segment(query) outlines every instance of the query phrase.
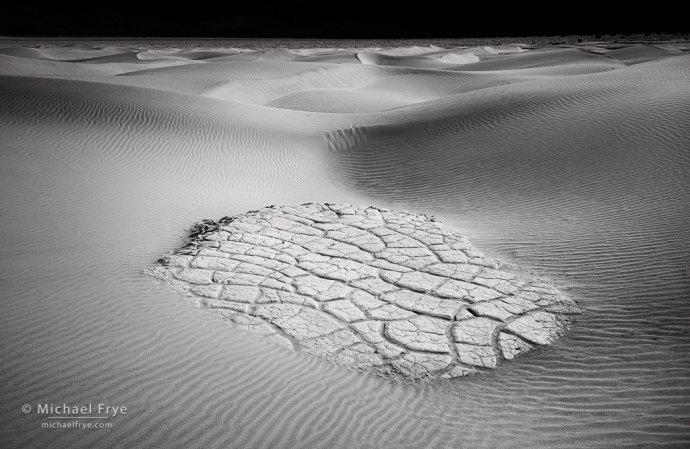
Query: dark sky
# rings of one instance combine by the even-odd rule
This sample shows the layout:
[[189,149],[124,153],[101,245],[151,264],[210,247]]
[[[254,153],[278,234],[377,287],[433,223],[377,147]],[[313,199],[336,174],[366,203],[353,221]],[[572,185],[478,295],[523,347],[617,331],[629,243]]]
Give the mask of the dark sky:
[[690,26],[679,12],[670,7],[656,8],[649,4],[639,8],[628,6],[617,9],[606,9],[606,3],[552,2],[544,6],[526,2],[515,2],[507,6],[497,2],[475,1],[470,5],[459,0],[452,2],[416,2],[410,7],[404,2],[365,1],[355,0],[346,2],[298,0],[243,2],[232,1],[214,2],[203,1],[147,6],[145,2],[119,1],[81,3],[69,2],[47,4],[28,0],[4,7],[0,19],[0,35],[170,37],[282,37],[305,38],[445,38],[520,36],[544,36],[578,34],[605,34],[657,32],[689,32]]

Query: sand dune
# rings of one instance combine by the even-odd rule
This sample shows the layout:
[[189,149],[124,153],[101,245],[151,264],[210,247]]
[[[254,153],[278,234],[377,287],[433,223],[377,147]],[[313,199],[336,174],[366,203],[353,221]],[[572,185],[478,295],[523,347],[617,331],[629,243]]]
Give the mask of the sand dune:
[[632,64],[636,64],[649,61],[661,59],[674,56],[675,52],[664,49],[641,45],[632,46],[608,51],[604,55],[610,56],[628,65]]
[[33,59],[44,59],[62,61],[70,61],[95,58],[107,56],[133,54],[137,53],[137,50],[128,48],[111,46],[99,49],[85,47],[81,48],[31,47],[9,47],[0,49],[0,54]]
[[448,51],[436,46],[431,45],[427,47],[417,46],[405,47],[401,47],[386,49],[381,49],[376,52],[383,55],[394,56],[403,56],[422,55],[439,51]]
[[[222,98],[234,99],[238,102],[253,104],[259,104],[281,93],[270,93],[272,89],[284,90],[286,85],[294,85],[297,90],[302,84],[309,86],[329,85],[335,83],[350,85],[358,80],[348,81],[348,70],[335,65],[311,63],[273,62],[214,62],[175,65],[125,73],[121,76],[111,77],[93,76],[82,80],[149,88],[173,92]],[[313,74],[320,71],[325,75],[331,72],[335,73],[336,81],[321,81]],[[376,73],[386,71],[373,68],[363,76],[367,79],[376,79]],[[262,79],[269,83],[256,83]]]
[[564,65],[597,64],[615,65],[620,64],[613,58],[597,55],[574,48],[569,48],[565,49],[554,49],[536,50],[506,56],[502,55],[498,58],[479,62],[463,66],[463,70],[480,70],[484,71],[495,70],[503,70],[538,67],[551,67]]
[[535,79],[528,75],[515,74],[483,75],[468,73],[437,71],[427,71],[414,74],[391,74],[362,87],[356,88],[301,90],[270,101],[265,106],[319,112],[334,112],[349,113],[383,111],[471,91]]
[[[383,66],[406,67],[426,68],[433,69],[446,68],[448,61],[428,56],[389,56],[384,54],[371,52],[361,52],[357,54],[357,58],[364,64],[378,65]],[[466,62],[471,62],[478,61],[478,58],[471,58]],[[462,61],[467,58],[461,58]]]
[[315,62],[336,63],[341,64],[346,63],[359,64],[360,62],[356,55],[349,52],[336,52],[332,53],[322,54],[317,54],[303,57],[298,60],[301,62]]
[[273,100],[294,92],[299,92],[309,89],[339,89],[365,86],[378,79],[395,74],[405,74],[414,71],[407,68],[397,69],[392,69],[376,67],[362,67],[349,64],[340,65],[305,63],[294,63],[294,67],[288,68],[292,73],[288,76],[275,76],[269,80],[264,78],[263,82],[258,79],[247,78],[239,80],[231,80],[211,86],[205,89],[204,95],[229,101],[251,104],[265,104]]
[[506,45],[501,45],[489,47],[484,47],[489,51],[494,51],[499,54],[508,54],[519,53],[527,51],[522,46],[514,44],[504,44]]
[[[0,51],[0,206],[3,232],[2,273],[0,439],[6,447],[372,447],[410,448],[431,447],[685,447],[690,441],[688,413],[690,285],[688,281],[690,192],[690,55],[675,47],[649,46],[523,49],[518,46],[463,48],[417,47],[398,49],[213,49],[149,48],[63,48],[7,46]],[[201,219],[243,214],[271,204],[298,205],[309,202],[370,205],[436,216],[513,274],[547,279],[583,310],[569,331],[551,346],[524,355],[484,375],[417,384],[394,383],[355,373],[309,354],[286,351],[198,309],[140,272],[165,253],[180,247],[189,227]],[[131,411],[102,432],[41,430],[42,416],[19,412],[23,404],[52,403],[81,404],[104,402],[127,406]],[[461,64],[457,57],[479,60]]]
[[236,55],[242,53],[242,51],[238,49],[217,49],[213,50],[203,49],[195,49],[191,50],[148,50],[148,53],[173,58],[196,60],[208,60],[223,57]]
[[457,53],[449,53],[442,55],[439,59],[443,62],[455,64],[462,64],[479,61],[479,58],[475,55],[471,53],[455,54]]
[[43,59],[33,59],[4,55],[0,55],[0,74],[5,75],[57,76],[115,75],[147,69],[176,65],[190,64],[189,62],[173,60],[141,61],[129,54],[118,55],[99,57],[76,63]]

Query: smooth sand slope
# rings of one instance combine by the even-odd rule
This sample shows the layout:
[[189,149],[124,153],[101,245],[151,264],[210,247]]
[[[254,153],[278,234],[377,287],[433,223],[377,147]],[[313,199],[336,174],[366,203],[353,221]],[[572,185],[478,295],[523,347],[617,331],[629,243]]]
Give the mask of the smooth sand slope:
[[[674,47],[653,46],[528,49],[520,47],[286,50],[107,48],[53,48],[38,46],[0,49],[0,204],[3,241],[2,272],[0,441],[8,447],[356,447],[369,448],[472,447],[682,447],[690,443],[689,275],[690,237],[686,221],[690,211],[690,56]],[[363,375],[302,352],[290,352],[201,311],[140,271],[153,267],[160,255],[184,245],[185,230],[201,219],[240,214],[272,204],[298,205],[307,202],[371,205],[435,216],[516,275],[546,278],[584,311],[563,337],[480,376],[412,384]],[[21,414],[22,404],[53,403],[76,405],[101,402],[127,406],[130,412],[113,420],[114,427],[96,432],[40,429],[44,417]]]

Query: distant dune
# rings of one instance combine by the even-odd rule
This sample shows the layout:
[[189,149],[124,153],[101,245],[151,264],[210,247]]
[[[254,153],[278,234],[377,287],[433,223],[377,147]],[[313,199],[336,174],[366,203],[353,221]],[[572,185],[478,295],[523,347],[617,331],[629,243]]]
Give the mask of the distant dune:
[[[110,45],[6,45],[0,51],[0,201],[2,236],[2,272],[0,440],[5,447],[313,447],[317,448],[528,447],[685,447],[688,443],[690,276],[690,55],[687,44],[504,45],[443,48],[439,46],[344,48],[228,48],[121,45],[114,40]],[[179,248],[189,226],[202,219],[238,215],[273,204],[298,205],[306,203],[356,204],[433,215],[514,274],[548,280],[583,310],[567,333],[548,348],[537,349],[480,376],[411,385],[359,374],[300,352],[288,352],[198,310],[140,271],[154,266],[159,255]],[[23,403],[106,403],[128,406],[130,413],[113,420],[114,428],[96,432],[41,430],[45,417],[20,412]]]

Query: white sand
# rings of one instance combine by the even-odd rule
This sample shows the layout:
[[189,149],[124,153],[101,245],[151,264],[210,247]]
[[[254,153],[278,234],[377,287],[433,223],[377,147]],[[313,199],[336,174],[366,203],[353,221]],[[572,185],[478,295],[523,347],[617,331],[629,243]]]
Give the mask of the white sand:
[[[2,272],[0,440],[8,447],[299,447],[627,447],[690,443],[688,420],[690,284],[688,280],[690,189],[690,56],[684,51],[647,46],[594,52],[576,48],[521,50],[514,46],[470,49],[427,47],[392,50],[191,50],[132,48],[10,48],[0,50],[0,204],[3,241]],[[353,373],[308,355],[288,353],[193,308],[165,287],[140,274],[162,254],[180,246],[184,229],[202,218],[238,214],[272,204],[301,204],[309,201],[371,205],[434,215],[517,273],[547,277],[585,310],[565,337],[548,348],[522,356],[489,375],[411,386]],[[113,421],[115,428],[96,432],[41,430],[41,417],[19,413],[22,403],[106,403],[128,406],[130,413]]]

